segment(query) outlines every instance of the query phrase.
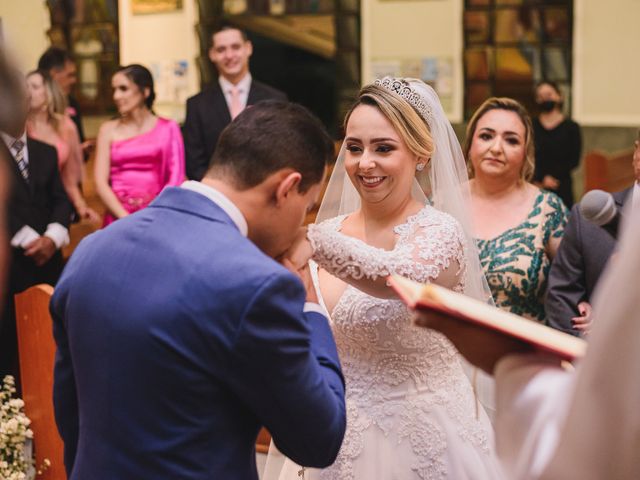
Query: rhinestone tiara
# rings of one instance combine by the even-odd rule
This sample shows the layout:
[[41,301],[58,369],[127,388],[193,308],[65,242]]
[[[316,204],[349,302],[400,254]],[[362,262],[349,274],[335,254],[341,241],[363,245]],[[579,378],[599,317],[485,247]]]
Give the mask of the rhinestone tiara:
[[426,103],[418,92],[416,92],[406,80],[398,78],[386,77],[382,77],[384,78],[375,80],[374,85],[381,86],[386,89],[399,95],[413,107],[427,123],[430,127],[433,116],[431,107]]

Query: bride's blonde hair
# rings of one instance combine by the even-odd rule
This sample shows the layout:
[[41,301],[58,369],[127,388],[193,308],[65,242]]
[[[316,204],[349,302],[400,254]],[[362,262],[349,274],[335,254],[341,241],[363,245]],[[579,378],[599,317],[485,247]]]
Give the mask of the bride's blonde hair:
[[417,156],[426,159],[431,158],[435,147],[429,128],[426,122],[412,106],[400,96],[379,85],[370,84],[361,89],[357,99],[345,116],[344,125],[345,131],[350,117],[355,109],[362,104],[377,107],[390,122],[412,153]]

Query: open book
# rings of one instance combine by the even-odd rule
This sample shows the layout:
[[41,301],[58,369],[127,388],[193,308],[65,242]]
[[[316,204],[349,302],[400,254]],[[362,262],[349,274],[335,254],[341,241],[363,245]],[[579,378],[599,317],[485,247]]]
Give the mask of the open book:
[[394,274],[390,279],[390,285],[410,308],[421,310],[429,310],[444,314],[450,317],[474,323],[528,343],[538,349],[553,353],[563,359],[571,361],[583,357],[586,351],[587,344],[584,340],[505,311],[464,295],[433,284],[421,284]]

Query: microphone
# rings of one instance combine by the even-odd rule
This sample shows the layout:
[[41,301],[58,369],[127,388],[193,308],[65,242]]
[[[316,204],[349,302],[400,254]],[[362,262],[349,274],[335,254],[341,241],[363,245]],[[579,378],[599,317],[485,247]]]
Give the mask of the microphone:
[[621,223],[621,214],[616,206],[614,198],[611,194],[601,190],[593,190],[586,193],[580,202],[579,207],[580,212],[586,220],[604,229],[617,240],[619,224]]

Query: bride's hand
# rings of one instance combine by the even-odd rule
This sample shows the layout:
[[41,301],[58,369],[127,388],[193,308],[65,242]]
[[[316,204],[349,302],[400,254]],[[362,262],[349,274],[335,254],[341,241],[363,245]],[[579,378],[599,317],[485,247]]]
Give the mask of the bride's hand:
[[313,250],[307,236],[307,231],[306,227],[301,227],[292,244],[286,252],[281,256],[295,266],[296,269],[300,269],[306,265],[310,259],[313,253]]

